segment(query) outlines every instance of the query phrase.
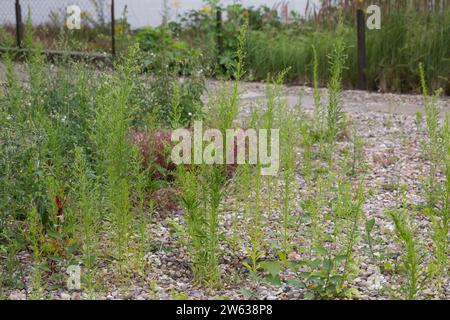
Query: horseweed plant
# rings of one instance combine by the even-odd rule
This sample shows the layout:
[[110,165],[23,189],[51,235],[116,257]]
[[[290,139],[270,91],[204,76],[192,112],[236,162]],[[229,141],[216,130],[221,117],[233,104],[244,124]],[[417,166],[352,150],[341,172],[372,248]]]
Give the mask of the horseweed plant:
[[426,145],[424,152],[430,161],[430,170],[429,175],[426,181],[428,203],[430,208],[436,205],[437,199],[435,198],[439,197],[439,190],[435,187],[438,187],[437,178],[438,173],[441,162],[441,155],[442,147],[439,125],[439,117],[440,111],[438,105],[438,98],[442,90],[437,90],[434,96],[429,99],[425,76],[422,64],[419,64],[419,72],[421,77],[422,91],[424,102],[426,121],[426,131],[429,141]]
[[434,243],[434,264],[436,268],[437,284],[438,291],[442,293],[444,289],[443,286],[443,280],[448,274],[449,258],[449,240],[448,236],[450,227],[450,208],[449,204],[450,200],[450,142],[450,124],[449,122],[450,116],[448,113],[442,127],[443,145],[444,150],[443,159],[443,165],[442,169],[444,176],[443,182],[438,183],[441,185],[440,196],[440,200],[438,205],[428,212],[431,218],[433,230],[432,238]]
[[189,169],[182,166],[177,167],[177,180],[180,185],[181,193],[181,203],[184,209],[184,213],[186,226],[186,232],[188,236],[188,246],[193,271],[196,278],[202,280],[207,277],[207,270],[205,270],[205,258],[203,242],[205,237],[203,224],[205,220],[198,195],[199,187],[196,174],[193,169]]
[[200,168],[186,168],[179,166],[177,170],[177,180],[181,188],[181,198],[185,213],[186,232],[188,236],[188,250],[190,254],[192,264],[192,268],[197,281],[204,282],[212,286],[218,286],[220,283],[220,275],[218,267],[218,240],[219,242],[218,223],[219,213],[218,209],[221,197],[221,185],[223,177],[223,173],[220,167],[201,165]]
[[[335,230],[335,239],[342,244],[339,254],[344,256],[342,276],[338,286],[340,286],[339,290],[342,290],[344,283],[348,281],[349,275],[353,273],[351,268],[354,264],[353,253],[354,247],[359,239],[359,234],[358,230],[360,226],[361,219],[363,211],[363,206],[365,199],[365,190],[361,183],[352,189],[352,183],[339,181],[338,184],[338,194],[334,210],[335,220],[334,218]],[[345,238],[343,238],[342,234],[345,234]],[[341,241],[339,241],[339,237],[341,237]]]
[[[426,131],[428,138],[428,143],[425,143],[423,152],[430,162],[430,169],[428,175],[425,180],[424,189],[427,201],[425,212],[431,219],[433,232],[432,236],[433,244],[434,262],[438,291],[442,294],[442,282],[448,268],[449,263],[448,259],[449,249],[448,235],[450,226],[450,221],[448,185],[448,167],[449,163],[448,146],[449,142],[448,113],[445,119],[440,126],[439,120],[440,112],[438,105],[438,99],[442,90],[436,90],[435,94],[429,99],[425,76],[422,64],[419,64],[419,72],[421,77],[422,91],[424,101],[426,122]],[[440,174],[444,176],[444,180],[440,178]]]
[[244,247],[249,258],[250,262],[244,262],[244,265],[255,277],[258,270],[261,267],[259,259],[263,257],[266,252],[267,243],[265,242],[266,228],[261,206],[261,166],[259,160],[253,173],[253,179],[247,175],[252,174],[248,165],[244,165],[244,179],[252,185],[254,192],[253,201],[247,199],[247,201],[251,201],[246,205],[245,216],[248,232],[248,246]]
[[[295,132],[292,128],[300,127],[301,139],[303,146],[303,170],[308,192],[302,202],[302,208],[305,213],[305,218],[310,220],[310,226],[307,231],[311,236],[311,241],[309,247],[309,257],[299,262],[288,261],[286,254],[280,255],[282,265],[274,261],[266,261],[260,264],[269,273],[268,279],[275,283],[281,283],[278,274],[283,264],[296,271],[299,277],[290,283],[307,289],[305,298],[331,298],[337,296],[351,296],[355,292],[345,285],[356,272],[354,257],[355,246],[359,239],[359,230],[365,198],[365,192],[361,182],[353,186],[350,182],[346,182],[339,178],[345,172],[334,171],[332,153],[328,153],[330,171],[323,167],[315,171],[312,154],[314,142],[318,141],[322,149],[327,146],[328,152],[332,150],[329,146],[335,144],[334,140],[344,124],[340,98],[342,74],[346,58],[344,41],[339,38],[335,44],[333,52],[330,56],[331,76],[328,87],[329,97],[328,105],[324,108],[321,104],[317,81],[314,88],[315,110],[313,128],[309,127],[306,122],[294,123],[295,116],[281,107],[280,127],[283,144],[281,157],[284,171],[285,188],[284,193],[284,213],[281,220],[283,225],[285,250],[288,254],[289,239],[287,238],[289,201],[291,196],[289,188],[295,166]],[[354,162],[351,168],[355,173],[360,165],[359,156],[361,147],[360,142],[355,136],[354,141]],[[314,140],[312,135],[314,131],[318,139]],[[317,56],[314,62],[317,69]],[[326,129],[321,124],[326,124]]]
[[118,77],[105,76],[97,98],[99,106],[95,121],[96,125],[92,137],[100,159],[98,170],[101,176],[105,177],[108,196],[108,207],[110,214],[110,222],[113,222],[115,231],[112,235],[115,240],[116,258],[119,262],[119,268],[122,273],[130,255],[129,237],[131,217],[131,188],[132,178],[129,174],[133,161],[133,151],[130,147],[130,129],[132,111],[129,106],[129,101],[135,88],[132,74],[138,73],[138,66],[135,61],[138,53],[138,48],[134,47],[128,53],[121,64],[117,66]]
[[293,205],[290,199],[294,196],[292,191],[297,187],[295,178],[296,162],[297,132],[299,117],[298,113],[294,111],[286,112],[286,117],[280,130],[281,140],[283,146],[281,150],[281,161],[283,168],[284,191],[283,192],[283,237],[282,235],[283,243],[283,250],[284,254],[288,254],[290,251],[289,245],[290,241],[289,237],[289,227],[291,224],[293,218],[296,218],[291,213]]
[[364,139],[362,139],[358,132],[356,125],[351,125],[351,134],[349,143],[349,147],[343,150],[343,156],[340,165],[347,176],[351,177],[355,177],[362,171],[366,168],[366,164],[364,160]]
[[230,90],[225,84],[219,90],[219,95],[217,101],[212,101],[214,104],[214,110],[216,114],[210,112],[211,120],[224,135],[226,130],[233,128],[233,124],[239,113],[239,85],[242,77],[245,71],[244,67],[245,53],[244,49],[246,44],[246,36],[248,25],[244,24],[241,28],[239,35],[238,42],[237,58],[234,76],[234,82],[231,89],[231,93]]
[[85,272],[84,272],[88,296],[91,300],[94,296],[94,270],[95,260],[97,255],[96,251],[99,238],[100,219],[96,205],[98,197],[98,187],[95,182],[96,177],[92,173],[89,168],[83,149],[76,147],[75,154],[75,158],[74,171],[77,182],[74,192],[76,199],[76,210],[81,220],[81,230],[83,246],[83,255]]
[[[290,214],[291,206],[290,199],[292,196],[292,189],[294,188],[295,174],[296,155],[295,151],[297,138],[296,134],[299,116],[294,110],[288,110],[286,100],[278,98],[277,106],[278,120],[278,125],[280,129],[281,147],[280,157],[281,165],[283,169],[283,180],[284,185],[283,196],[282,217],[281,215],[282,226],[281,239],[283,256],[286,256],[290,252],[289,243],[289,226],[292,218]],[[284,77],[285,72],[282,72],[276,81],[276,85],[279,85]]]
[[[146,196],[146,192],[151,183],[151,179],[148,168],[142,168],[143,157],[136,146],[134,149],[132,172],[134,183],[134,195],[136,208],[138,217],[138,221],[137,225],[138,229],[139,241],[137,259],[138,268],[142,276],[144,274],[145,262],[146,244],[148,240],[148,234],[146,230],[147,224],[149,220],[147,214],[151,215],[153,211],[153,203],[151,199],[147,201]],[[148,207],[149,212],[145,212]]]
[[219,207],[223,194],[223,190],[222,190],[225,177],[225,168],[219,165],[215,166],[209,166],[201,168],[207,171],[203,174],[207,181],[207,191],[204,197],[205,202],[203,205],[208,212],[207,220],[208,232],[208,259],[207,268],[209,272],[209,281],[211,286],[216,286],[220,285],[219,258]]
[[314,120],[313,131],[317,140],[319,140],[319,150],[324,157],[330,159],[334,148],[335,140],[338,134],[344,128],[344,115],[342,111],[341,93],[342,89],[342,79],[347,60],[347,56],[346,52],[347,48],[342,32],[342,21],[340,21],[337,31],[337,38],[334,43],[332,52],[328,55],[330,74],[330,78],[328,82],[328,101],[327,105],[323,105],[320,94],[317,71],[319,62],[316,49],[313,46],[313,93],[315,109],[314,112]]
[[16,200],[11,203],[10,199],[14,199],[16,195],[12,186],[14,180],[19,184],[19,179],[15,178],[13,167],[14,157],[18,157],[24,150],[19,148],[16,152],[13,143],[20,145],[16,136],[21,132],[20,128],[16,123],[15,119],[19,118],[21,111],[19,107],[21,98],[21,89],[14,71],[10,57],[6,57],[6,70],[7,80],[6,84],[8,89],[0,88],[0,126],[3,130],[0,130],[0,171],[3,173],[0,176],[0,190],[10,190],[9,194],[3,191],[0,194],[0,240],[2,251],[6,250],[8,252],[6,244],[3,248],[3,243],[7,243],[6,239],[9,239],[9,235],[12,231],[10,227],[8,221],[12,218],[16,216],[15,206],[17,206]]
[[[261,259],[264,257],[268,250],[268,244],[266,239],[268,228],[267,222],[272,210],[271,204],[272,186],[272,177],[266,177],[267,181],[267,206],[264,205],[264,198],[263,186],[264,178],[261,174],[261,163],[258,158],[256,165],[252,167],[249,163],[241,164],[237,180],[240,185],[240,189],[244,198],[244,223],[248,236],[243,242],[244,249],[249,259],[243,263],[253,277],[259,279],[257,273],[261,267],[266,268],[266,262],[261,263]],[[251,128],[270,128],[276,124],[278,112],[278,101],[280,86],[279,81],[284,75],[280,75],[276,81],[272,84],[268,81],[266,89],[267,103],[267,110],[261,112],[257,107],[252,109],[251,118],[249,124]]]
[[[266,244],[264,240],[266,230],[263,223],[260,210],[260,191],[261,183],[260,166],[259,160],[255,167],[246,162],[238,167],[236,175],[237,193],[239,199],[244,203],[243,208],[243,223],[241,223],[241,228],[248,236],[242,240],[242,245],[249,259],[242,264],[246,267],[252,275],[256,276],[257,272],[260,267],[259,260],[264,254],[266,250]],[[253,128],[257,127],[261,115],[256,108],[253,108],[249,125]]]
[[387,211],[388,216],[392,219],[395,228],[395,232],[404,252],[402,256],[402,266],[406,276],[406,281],[401,289],[405,299],[416,299],[423,287],[429,275],[422,265],[423,261],[421,254],[421,249],[419,244],[417,241],[417,227],[415,224],[415,214],[411,214],[408,212],[406,200],[406,193],[407,189],[405,185],[402,185],[398,191],[396,208]]
[[29,227],[31,244],[33,253],[34,266],[34,270],[32,284],[33,291],[31,297],[33,299],[39,299],[43,298],[42,277],[41,271],[42,265],[42,256],[41,239],[42,235],[40,222],[39,215],[36,208],[34,206],[29,213],[27,218]]
[[[243,50],[265,40],[264,31],[248,30],[248,20],[239,31],[237,55],[227,57],[230,85],[224,81],[208,103],[209,110],[203,110],[204,72],[197,72],[198,56],[179,62],[167,55],[184,48],[173,48],[168,23],[161,29],[161,46],[150,75],[143,74],[139,47],[130,47],[126,55],[115,58],[113,68],[101,73],[89,63],[71,62],[66,55],[47,66],[41,49],[33,40],[31,19],[28,15],[24,45],[26,49],[23,80],[17,74],[11,56],[5,55],[6,82],[0,89],[0,298],[15,296],[11,290],[25,289],[32,299],[44,299],[44,288],[54,293],[53,285],[61,283],[64,267],[79,263],[83,268],[81,284],[89,299],[95,299],[99,291],[100,269],[120,273],[111,279],[135,284],[146,279],[146,255],[150,246],[149,231],[157,231],[152,224],[153,202],[159,205],[160,194],[151,194],[155,185],[167,184],[176,186],[183,213],[170,221],[180,218],[180,241],[188,255],[195,285],[218,288],[234,277],[234,284],[241,284],[241,275],[258,286],[262,280],[279,286],[284,282],[301,288],[300,295],[308,299],[352,298],[358,293],[351,285],[358,272],[359,241],[365,225],[365,237],[372,264],[387,272],[389,252],[383,255],[386,238],[373,235],[375,220],[370,213],[364,220],[365,186],[364,140],[359,129],[344,117],[341,95],[342,81],[353,73],[345,70],[349,48],[349,29],[340,21],[337,30],[326,39],[336,36],[332,47],[314,33],[314,46],[304,45],[299,52],[306,53],[300,63],[286,63],[294,69],[312,59],[314,113],[311,120],[299,110],[301,105],[290,108],[282,93],[284,79],[294,78],[290,69],[267,75],[265,103],[255,102],[249,119],[239,119],[241,82],[253,58]],[[397,273],[385,276],[399,279],[402,297],[408,299],[421,298],[427,289],[436,287],[438,294],[445,298],[449,267],[450,115],[441,123],[438,89],[431,98],[427,89],[424,68],[419,65],[425,108],[424,118],[416,114],[417,133],[428,135],[423,147],[425,205],[409,206],[405,185],[398,192],[396,206],[386,213],[393,223],[399,254]],[[278,128],[280,136],[280,175],[264,177],[261,156],[253,165],[250,160],[254,140],[248,130],[244,140],[245,164],[195,164],[174,165],[166,152],[165,136],[169,128],[189,127],[199,118],[226,137],[227,130],[242,127],[267,130],[270,141]],[[221,274],[222,247],[227,247],[248,272],[228,270]],[[328,73],[328,101],[322,100],[318,80]],[[32,268],[22,268],[19,262],[30,253]],[[282,35],[284,54],[291,50],[290,38]],[[171,290],[172,299],[187,299],[188,294]],[[158,138],[148,132],[160,125]],[[147,285],[156,292],[156,279]],[[222,149],[232,153],[226,140]],[[250,298],[252,293],[242,289],[245,298]],[[338,141],[348,133],[352,130],[348,140]],[[52,287],[45,287],[45,280],[51,280]],[[228,256],[224,256],[225,266],[230,266]],[[429,247],[421,243],[431,239]]]
[[318,74],[319,60],[318,62],[317,52],[316,48],[313,46],[313,90],[314,104],[315,108],[314,113],[315,126],[314,130],[321,136],[324,130],[323,128],[325,121],[325,117],[324,108],[321,99],[319,85]]
[[[362,213],[362,206],[365,200],[364,191],[361,185],[353,188],[349,182],[338,181],[335,197],[327,201],[325,197],[330,190],[331,185],[320,178],[317,186],[319,190],[318,206],[310,204],[310,212],[312,220],[311,231],[313,237],[310,247],[310,259],[301,261],[297,264],[291,264],[294,269],[300,271],[299,285],[309,289],[305,298],[331,298],[337,296],[351,296],[354,292],[344,286],[354,272],[354,260],[353,259],[354,247],[359,238],[359,229]],[[328,213],[322,213],[320,219],[332,221],[332,233],[328,234],[322,225],[322,220],[318,220],[318,213],[326,207],[332,210]]]
[[330,63],[330,70],[331,78],[328,84],[328,93],[329,97],[328,106],[326,111],[327,127],[327,133],[328,141],[332,143],[343,126],[343,116],[340,98],[342,87],[342,76],[345,66],[347,58],[346,51],[346,46],[342,36],[338,36],[332,52],[329,57]]

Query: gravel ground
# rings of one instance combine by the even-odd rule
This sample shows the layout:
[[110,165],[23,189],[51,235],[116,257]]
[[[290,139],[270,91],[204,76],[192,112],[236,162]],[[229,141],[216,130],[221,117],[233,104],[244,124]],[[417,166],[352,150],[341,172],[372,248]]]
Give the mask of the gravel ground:
[[[395,191],[392,187],[397,180],[407,185],[408,203],[418,205],[424,202],[420,187],[420,177],[426,174],[429,167],[427,163],[421,156],[421,142],[425,137],[422,129],[416,125],[415,116],[417,111],[424,111],[421,96],[371,93],[356,91],[344,91],[343,96],[344,111],[349,114],[359,133],[365,139],[364,158],[368,165],[367,173],[364,177],[366,186],[371,192],[364,205],[364,213],[367,218],[376,218],[377,227],[374,236],[379,238],[382,244],[378,247],[389,255],[388,261],[393,265],[397,263],[401,250],[393,240],[393,225],[384,212],[395,204]],[[248,277],[248,273],[242,264],[246,257],[242,249],[232,250],[232,243],[222,243],[223,255],[220,265],[224,279],[223,288],[216,290],[200,287],[193,283],[187,256],[173,227],[174,223],[183,223],[183,212],[177,208],[170,212],[157,212],[148,228],[153,249],[146,255],[147,263],[145,281],[129,279],[125,289],[113,284],[114,278],[107,264],[99,270],[104,285],[96,298],[103,299],[166,299],[178,297],[184,294],[191,299],[244,299],[243,290],[250,292],[253,299],[302,299],[304,294],[302,290],[290,285],[275,286],[267,284],[257,284]],[[404,279],[389,271],[381,273],[374,266],[366,249],[368,243],[362,238],[357,247],[356,257],[360,270],[359,275],[349,285],[356,289],[354,299],[388,299],[393,297],[391,291]],[[241,118],[246,118],[249,113],[249,107],[257,102],[264,103],[264,86],[259,83],[247,83],[242,85],[242,107]],[[242,213],[242,208],[233,196],[227,196],[224,201],[227,205],[221,216],[222,231],[231,238],[236,237],[231,228],[233,214]],[[84,293],[66,291],[58,289],[46,289],[47,297],[55,299],[79,299],[84,297]],[[299,245],[288,258],[298,260],[305,254],[300,251],[301,245],[309,242],[306,235],[295,233],[292,240]],[[310,114],[313,107],[312,88],[303,88],[302,108],[306,114]],[[297,107],[300,87],[282,87],[290,106]],[[444,296],[437,297],[432,287],[424,290],[424,298],[450,298],[450,287],[448,277],[444,283]],[[418,215],[418,226],[422,230],[421,235],[425,235],[430,228],[428,220],[424,216]],[[296,199],[300,200],[304,187],[301,176],[297,175]],[[8,295],[12,299],[26,299],[26,290],[15,290]],[[269,218],[270,223],[268,240],[274,237],[276,226],[275,216]],[[440,100],[440,106],[443,112],[450,112],[450,99],[446,97]],[[29,262],[31,258],[27,252],[20,252],[20,259],[24,262]],[[282,275],[285,280],[294,277],[288,270]],[[25,280],[29,283],[31,279],[28,272],[32,269],[25,271]],[[431,240],[423,236],[424,245],[429,245]],[[346,141],[338,143],[338,149],[346,146]],[[245,233],[236,235],[245,240]],[[213,87],[217,83],[211,82],[208,86]],[[302,212],[297,208],[293,214]],[[266,258],[271,259],[269,251]],[[234,187],[231,181],[230,190]],[[360,231],[364,231],[363,225]]]

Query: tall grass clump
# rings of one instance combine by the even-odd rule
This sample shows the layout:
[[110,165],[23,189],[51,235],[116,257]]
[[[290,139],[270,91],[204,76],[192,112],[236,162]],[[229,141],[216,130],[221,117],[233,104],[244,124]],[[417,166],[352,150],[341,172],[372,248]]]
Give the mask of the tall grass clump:
[[[419,12],[415,10],[405,8],[392,11],[383,18],[381,30],[372,30],[367,33],[367,65],[366,74],[371,88],[378,88],[384,91],[399,91],[403,92],[418,91],[417,80],[419,76],[417,69],[418,62],[423,62],[426,68],[424,68],[425,74],[434,89],[442,87],[447,94],[450,92],[448,76],[450,49],[446,44],[450,41],[450,27],[448,23],[450,14],[450,8],[446,7],[441,11]],[[353,56],[351,66],[356,67],[356,56]]]
[[[267,74],[272,74],[291,67],[291,71],[285,80],[290,82],[313,83],[311,61],[313,61],[313,54],[310,49],[314,45],[318,53],[319,61],[317,72],[320,83],[325,84],[326,80],[329,76],[329,71],[326,64],[326,57],[331,52],[333,43],[335,38],[334,31],[326,32],[314,31],[313,28],[305,28],[296,32],[280,32],[276,30],[262,31],[250,31],[248,38],[247,53],[246,63],[248,67],[249,73],[253,78],[262,80],[266,78]],[[346,39],[350,40],[352,35],[350,30],[346,29]]]
[[[442,87],[445,93],[450,93],[449,78],[448,71],[450,67],[449,53],[450,29],[449,20],[450,8],[445,7],[440,11],[428,11],[422,12],[404,7],[399,7],[382,14],[382,26],[380,30],[367,30],[366,41],[367,62],[366,75],[369,89],[374,90],[405,92],[418,92],[417,80],[418,76],[417,65],[422,60],[426,66],[426,77],[432,81],[433,88]],[[318,78],[321,84],[325,84],[331,73],[326,66],[326,57],[333,51],[332,44],[334,43],[336,26],[335,10],[320,23],[312,20],[294,24],[284,30],[274,28],[266,30],[253,30],[249,31],[248,52],[246,62],[251,76],[255,79],[263,80],[267,75],[289,67],[291,71],[286,79],[287,81],[313,84],[312,70],[313,53],[310,49],[313,44],[319,58]],[[343,36],[348,46],[346,50],[349,60],[349,68],[343,72],[343,83],[345,87],[355,88],[357,82],[356,25],[353,12],[343,19]]]

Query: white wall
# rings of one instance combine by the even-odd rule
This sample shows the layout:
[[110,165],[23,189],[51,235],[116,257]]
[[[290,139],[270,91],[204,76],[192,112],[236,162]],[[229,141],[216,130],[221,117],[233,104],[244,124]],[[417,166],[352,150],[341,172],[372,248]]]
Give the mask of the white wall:
[[[120,17],[126,4],[128,8],[128,13],[127,17],[129,22],[133,28],[149,25],[155,26],[161,24],[161,15],[163,0],[116,0],[116,17]],[[34,23],[40,23],[46,21],[51,10],[59,9],[65,11],[66,7],[72,4],[76,4],[85,10],[92,11],[92,7],[89,0],[21,0],[24,20],[29,7],[31,8],[32,16]],[[175,0],[167,0],[172,9],[171,18],[175,19],[177,14],[192,9],[200,9],[204,4],[203,0],[180,0],[176,1],[182,6],[176,10],[173,4]],[[0,0],[0,24],[7,23],[15,23],[14,6],[14,0]],[[270,7],[280,1],[274,0],[241,0],[240,2],[245,6],[257,6],[265,4]],[[288,0],[290,10],[294,10],[303,13],[308,0]],[[221,0],[222,5],[233,4],[237,0]],[[318,4],[320,0],[309,0],[313,3]]]
[[[117,14],[120,14],[124,5],[127,4],[129,12],[128,17],[130,24],[134,27],[138,27],[144,25],[158,25],[161,21],[161,11],[163,0],[116,0],[117,6]],[[178,0],[181,6],[177,11],[173,6],[174,0],[167,0],[172,6],[172,18],[176,18],[176,12],[180,13],[181,12],[192,9],[200,9],[205,3],[201,0]],[[240,2],[245,6],[253,6],[266,5],[271,7],[278,1],[274,0],[241,0]],[[308,0],[289,0],[289,8],[303,13]],[[221,3],[225,5],[234,3],[234,0],[221,0]],[[319,4],[319,0],[311,0],[311,3]]]

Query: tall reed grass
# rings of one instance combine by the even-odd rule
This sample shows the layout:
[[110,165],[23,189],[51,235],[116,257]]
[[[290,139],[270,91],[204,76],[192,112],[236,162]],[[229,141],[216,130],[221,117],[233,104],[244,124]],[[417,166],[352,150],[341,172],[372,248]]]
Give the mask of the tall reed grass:
[[[450,60],[450,8],[446,8],[441,11],[425,14],[404,8],[382,16],[382,25],[380,30],[366,30],[367,65],[366,75],[370,90],[375,90],[405,92],[419,92],[417,66],[420,61],[424,61],[426,75],[430,86],[435,89],[442,87],[446,94],[450,94],[450,84],[449,80]],[[246,63],[250,74],[254,79],[265,79],[266,75],[290,67],[291,70],[286,80],[296,82],[313,84],[313,54],[310,48],[314,44],[319,62],[317,72],[320,81],[323,85],[329,77],[326,61],[327,57],[332,51],[338,20],[334,20],[333,24],[326,28],[319,28],[312,23],[304,23],[288,31],[281,32],[277,30],[253,31],[249,32]],[[343,33],[345,41],[348,45],[346,52],[349,58],[349,68],[343,73],[343,85],[352,88],[356,86],[357,74],[356,30],[352,21],[346,21]]]

